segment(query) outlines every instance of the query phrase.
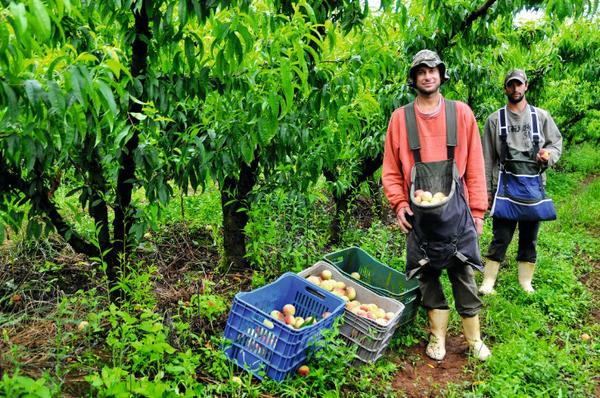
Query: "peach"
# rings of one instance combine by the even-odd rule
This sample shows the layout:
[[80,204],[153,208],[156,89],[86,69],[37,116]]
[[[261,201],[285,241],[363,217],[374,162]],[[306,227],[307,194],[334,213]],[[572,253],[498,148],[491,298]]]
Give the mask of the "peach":
[[367,317],[367,312],[361,309],[359,309],[356,311],[356,315],[363,317]]
[[328,280],[332,278],[332,272],[329,270],[326,269],[321,272],[321,278],[324,280]]
[[273,318],[280,321],[284,321],[285,316],[281,312],[277,310],[272,310],[270,314]]
[[296,310],[294,306],[291,304],[285,304],[283,308],[283,314],[286,315],[295,315]]
[[298,375],[305,377],[309,375],[310,370],[308,366],[304,365],[303,365],[299,367],[297,371]]
[[354,300],[356,297],[356,291],[354,287],[348,286],[350,287],[346,287],[345,292],[346,292],[346,296],[351,300]]

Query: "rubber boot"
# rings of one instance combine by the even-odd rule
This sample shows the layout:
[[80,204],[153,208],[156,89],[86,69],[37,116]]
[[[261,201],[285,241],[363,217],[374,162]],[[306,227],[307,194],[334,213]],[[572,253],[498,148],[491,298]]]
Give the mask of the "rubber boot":
[[479,317],[480,316],[476,315],[472,317],[463,317],[462,319],[464,335],[471,350],[474,356],[478,358],[479,360],[484,361],[491,356],[491,352],[489,349],[481,339],[480,332],[480,328]]
[[527,293],[531,293],[535,292],[532,286],[532,280],[535,268],[535,264],[528,262],[523,262],[519,261],[518,264],[518,276],[519,282],[521,286]]
[[479,289],[479,292],[484,295],[492,294],[495,293],[494,286],[497,276],[499,270],[500,264],[499,262],[487,259],[484,270],[484,276],[483,281]]
[[428,315],[431,332],[430,331],[429,342],[426,349],[426,354],[431,358],[438,361],[442,361],[446,354],[445,341],[449,318],[450,310],[433,309],[428,311]]

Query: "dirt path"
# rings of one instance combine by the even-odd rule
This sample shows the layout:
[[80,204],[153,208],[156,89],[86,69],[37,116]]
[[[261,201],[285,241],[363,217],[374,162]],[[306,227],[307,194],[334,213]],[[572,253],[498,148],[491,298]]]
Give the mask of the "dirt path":
[[462,335],[458,336],[449,336],[446,343],[447,354],[443,361],[435,361],[425,355],[426,341],[410,347],[407,354],[397,362],[401,369],[396,376],[392,384],[395,390],[402,396],[410,398],[439,397],[442,391],[446,389],[448,383],[459,384],[469,380],[468,375],[463,369],[468,360],[467,345]]

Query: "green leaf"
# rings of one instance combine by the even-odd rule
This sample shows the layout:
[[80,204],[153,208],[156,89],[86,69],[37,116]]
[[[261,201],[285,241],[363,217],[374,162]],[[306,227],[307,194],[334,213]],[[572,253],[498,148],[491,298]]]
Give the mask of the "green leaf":
[[254,149],[249,140],[245,138],[241,140],[241,150],[244,161],[249,165],[252,161],[254,157]]
[[163,183],[160,183],[158,186],[158,196],[161,203],[167,203],[169,198],[167,186]]
[[63,117],[66,109],[66,102],[62,92],[57,84],[53,81],[48,81],[48,97],[50,101],[51,105],[51,111],[56,113],[62,117]]
[[239,38],[234,31],[229,34],[228,40],[229,39],[228,43],[230,48],[232,47],[233,53],[234,55],[237,60],[238,65],[241,65],[243,60],[243,55],[244,55],[242,46]]
[[121,62],[119,58],[116,55],[112,58],[108,58],[105,62],[105,63],[111,70],[115,75],[118,80],[120,77],[120,73],[123,72],[129,79],[133,78],[128,68],[125,67]]
[[54,70],[58,64],[59,62],[68,60],[70,58],[69,57],[65,55],[66,56],[61,56],[54,59],[50,64],[47,70],[46,75],[46,80],[50,80],[54,79],[53,74]]
[[6,24],[0,24],[0,54],[3,54],[6,50],[8,46],[9,40],[9,33]]
[[148,116],[142,113],[134,112],[130,112],[129,114],[136,119],[140,121],[142,121],[146,119],[147,117]]
[[9,116],[10,115],[12,119],[16,119],[19,113],[19,109],[16,95],[12,88],[6,82],[2,81],[2,84],[8,105]]
[[9,8],[14,18],[14,27],[16,31],[17,38],[20,39],[27,35],[26,33],[28,25],[27,20],[27,15],[24,4],[11,2]]
[[105,99],[106,103],[113,115],[117,115],[118,111],[113,94],[111,89],[104,81],[100,80],[96,80],[95,83],[96,86],[99,90],[103,98]]
[[32,0],[30,5],[32,18],[30,21],[36,34],[37,34],[42,41],[45,41],[49,39],[51,35],[51,24],[49,15],[44,4],[41,0]]
[[184,43],[184,48],[186,56],[190,70],[191,72],[194,69],[196,60],[194,48],[194,44],[190,37],[186,37]]
[[39,101],[41,91],[42,92],[40,83],[36,80],[26,80],[24,83],[26,93],[30,102],[33,107],[36,107]]
[[280,73],[282,88],[284,94],[286,105],[286,109],[290,109],[293,105],[293,100],[294,90],[292,84],[292,73],[290,69],[289,61],[285,58],[281,63]]
[[198,34],[194,32],[190,32],[190,36],[191,34],[195,39],[195,46],[197,46],[196,57],[199,60],[201,60],[204,54],[203,40],[202,39]]

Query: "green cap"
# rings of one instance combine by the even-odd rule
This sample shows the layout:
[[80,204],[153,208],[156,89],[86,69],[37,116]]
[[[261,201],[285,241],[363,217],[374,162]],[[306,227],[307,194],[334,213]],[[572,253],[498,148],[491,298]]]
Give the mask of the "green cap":
[[524,71],[520,69],[513,69],[506,74],[504,81],[505,88],[507,84],[512,80],[516,80],[523,84],[527,83],[527,77]]
[[435,51],[425,49],[418,52],[413,58],[409,72],[409,76],[408,83],[410,86],[414,86],[414,74],[417,68],[422,65],[433,68],[434,67],[439,67],[440,71],[440,75],[442,83],[449,79],[449,76],[446,71],[446,66],[439,56]]

